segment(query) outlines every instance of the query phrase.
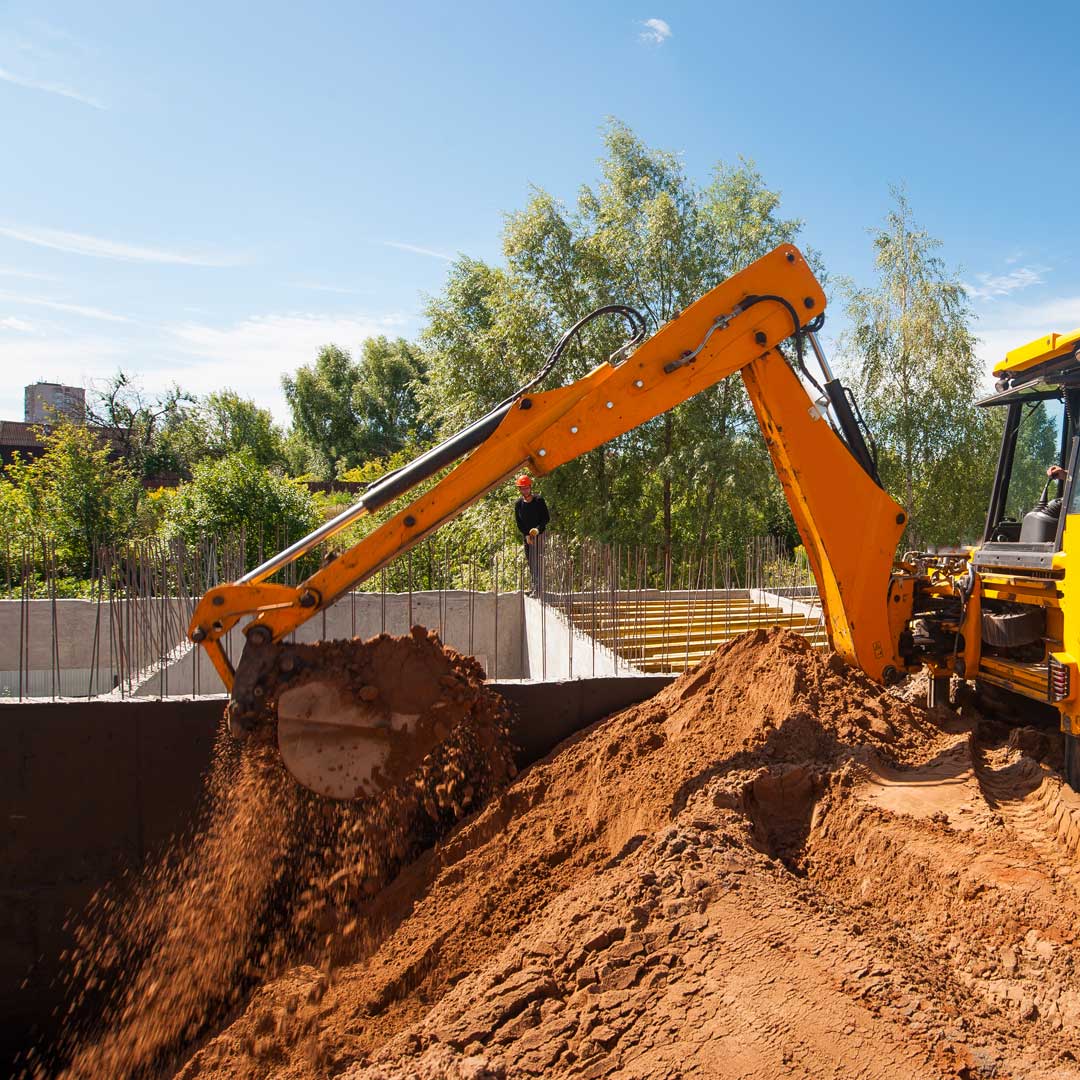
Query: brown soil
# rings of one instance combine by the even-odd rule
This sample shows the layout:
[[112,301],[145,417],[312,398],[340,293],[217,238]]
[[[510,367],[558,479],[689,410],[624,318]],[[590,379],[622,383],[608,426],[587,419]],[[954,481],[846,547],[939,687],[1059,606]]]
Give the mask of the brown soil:
[[[777,629],[734,640],[656,697],[571,739],[382,886],[339,903],[357,930],[273,976],[250,978],[232,1017],[176,1068],[158,1060],[158,1073],[185,1079],[472,1077],[906,1077],[1062,1078],[1080,1076],[1080,993],[1074,969],[1080,925],[1080,803],[1052,770],[1055,736],[985,723],[972,708],[929,714]],[[174,982],[189,978],[182,965],[165,969]],[[122,1076],[93,1068],[77,1075]]]
[[366,672],[373,664],[398,673],[407,685],[396,697],[454,718],[453,734],[405,780],[385,791],[376,803],[325,801],[298,786],[283,768],[274,745],[252,740],[242,747],[222,731],[208,783],[209,807],[204,827],[178,852],[130,889],[108,890],[97,896],[75,930],[79,946],[69,959],[71,1012],[59,1053],[70,1063],[63,1076],[109,1078],[173,1074],[194,1041],[225,1021],[254,988],[302,958],[331,969],[339,952],[362,949],[379,924],[355,918],[357,910],[407,863],[514,776],[509,743],[509,709],[483,682],[484,672],[473,659],[443,648],[437,637],[418,627],[407,637],[331,643],[326,647],[329,669]]

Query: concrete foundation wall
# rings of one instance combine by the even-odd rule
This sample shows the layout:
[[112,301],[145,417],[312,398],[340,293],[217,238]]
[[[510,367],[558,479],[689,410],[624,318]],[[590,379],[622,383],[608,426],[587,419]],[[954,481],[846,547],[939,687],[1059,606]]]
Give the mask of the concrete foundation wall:
[[[355,637],[370,638],[380,633],[407,634],[412,625],[420,624],[439,633],[443,643],[465,654],[475,656],[491,678],[521,678],[527,657],[522,631],[521,596],[517,593],[501,594],[461,591],[402,594],[351,594],[302,625],[293,636],[299,643]],[[203,650],[184,644],[162,669],[150,671],[134,691],[135,696],[150,696],[219,693],[225,689]],[[243,638],[238,628],[227,636],[227,651],[235,664],[243,650]]]
[[13,1040],[24,1041],[32,1026],[42,1023],[59,999],[53,983],[61,950],[72,943],[62,928],[68,913],[80,910],[98,888],[141,862],[174,834],[188,828],[195,819],[223,700],[208,702],[163,702],[17,703],[0,705],[0,804],[4,810],[0,835],[0,1013],[5,1018],[0,1037],[10,1051]]
[[[0,703],[0,806],[3,812],[0,846],[0,1069],[13,1053],[39,1040],[32,1032],[50,1031],[50,1015],[61,999],[56,983],[60,953],[72,943],[63,926],[69,914],[79,912],[97,889],[146,861],[172,837],[186,832],[196,823],[225,697],[152,700]],[[543,683],[500,683],[492,685],[515,705],[519,716],[513,733],[522,767],[548,753],[562,740],[603,717],[657,693],[671,678],[656,676],[636,679],[605,678]]]
[[109,693],[116,686],[114,675],[107,667],[94,669],[73,667],[62,669],[58,672],[49,669],[13,670],[0,670],[0,698],[16,699],[20,697],[43,698],[63,698],[95,696]]
[[527,664],[523,675],[533,680],[581,679],[642,674],[638,669],[616,655],[613,651],[572,625],[561,611],[532,597],[524,597],[524,612]]
[[60,669],[74,668],[109,667],[110,647],[115,651],[115,632],[109,629],[116,624],[127,624],[137,618],[149,628],[159,629],[163,619],[167,627],[186,627],[189,605],[177,598],[152,598],[148,600],[107,602],[77,599],[39,600],[0,600],[0,671],[17,671],[21,661],[31,669],[48,670],[59,660]]
[[[202,650],[191,648],[184,639],[191,604],[176,598],[153,598],[113,604],[79,600],[0,601],[0,697],[86,697],[92,685],[94,694],[150,697],[213,694],[225,689]],[[554,679],[636,674],[638,670],[568,622],[555,605],[571,598],[553,597],[556,604],[544,605],[520,593],[447,591],[406,594],[351,594],[301,627],[295,636],[299,641],[372,636],[384,631],[401,635],[416,623],[437,630],[446,643],[461,652],[476,656],[492,679]],[[746,599],[817,618],[813,590],[793,589],[782,594],[756,591],[651,590],[604,595],[599,611],[607,602],[669,599],[674,602]],[[226,650],[235,663],[244,649],[242,634],[236,629],[226,638]],[[122,675],[125,685],[113,689]]]
[[[152,598],[112,604],[83,600],[0,601],[0,697],[37,696],[87,696],[93,667],[93,693],[109,693],[120,675],[134,675],[122,694],[153,697],[220,693],[225,688],[201,649],[192,649],[184,639],[192,605],[178,598]],[[438,631],[444,642],[459,651],[477,657],[491,678],[520,678],[528,676],[521,593],[445,591],[407,594],[351,594],[301,627],[295,636],[300,641],[406,632],[416,623]],[[226,638],[226,649],[235,662],[242,652],[243,638],[237,629]]]

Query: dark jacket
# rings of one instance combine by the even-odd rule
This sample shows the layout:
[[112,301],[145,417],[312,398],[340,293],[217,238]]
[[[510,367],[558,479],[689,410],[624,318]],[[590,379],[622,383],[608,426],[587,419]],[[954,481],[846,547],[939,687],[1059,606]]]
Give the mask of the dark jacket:
[[524,498],[519,498],[515,506],[515,517],[516,525],[524,538],[533,528],[537,528],[540,533],[544,532],[550,519],[549,511],[542,496],[534,495],[530,502],[526,502]]

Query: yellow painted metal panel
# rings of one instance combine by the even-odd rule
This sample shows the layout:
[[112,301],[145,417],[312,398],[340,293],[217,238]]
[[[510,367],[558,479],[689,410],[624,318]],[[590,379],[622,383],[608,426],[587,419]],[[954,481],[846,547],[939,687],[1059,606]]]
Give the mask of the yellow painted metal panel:
[[1008,352],[1004,360],[998,362],[993,369],[995,375],[1011,374],[1029,371],[1044,363],[1065,356],[1080,340],[1080,329],[1067,334],[1051,333]]

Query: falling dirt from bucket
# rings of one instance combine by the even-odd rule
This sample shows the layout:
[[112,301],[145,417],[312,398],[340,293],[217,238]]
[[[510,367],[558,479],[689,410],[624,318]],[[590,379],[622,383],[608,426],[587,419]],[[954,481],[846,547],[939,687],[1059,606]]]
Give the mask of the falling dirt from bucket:
[[436,637],[419,628],[404,638],[381,637],[343,649],[354,659],[365,652],[409,678],[411,694],[443,699],[456,720],[448,737],[408,778],[375,801],[357,803],[323,800],[300,788],[284,768],[273,745],[239,744],[222,733],[208,780],[208,809],[203,827],[127,890],[108,890],[98,895],[76,929],[78,946],[69,960],[71,1009],[63,1050],[72,1078],[170,1074],[180,1051],[235,1009],[257,985],[298,957],[329,968],[337,951],[368,929],[354,917],[354,909],[383,886],[398,868],[507,782],[514,770],[508,741],[509,713],[505,703],[483,685],[483,672],[473,660],[443,648]]

